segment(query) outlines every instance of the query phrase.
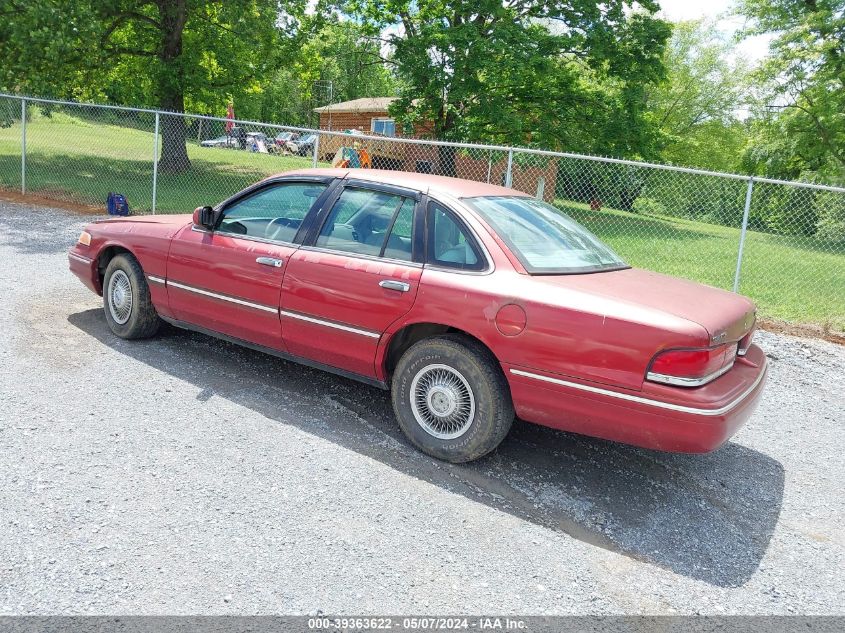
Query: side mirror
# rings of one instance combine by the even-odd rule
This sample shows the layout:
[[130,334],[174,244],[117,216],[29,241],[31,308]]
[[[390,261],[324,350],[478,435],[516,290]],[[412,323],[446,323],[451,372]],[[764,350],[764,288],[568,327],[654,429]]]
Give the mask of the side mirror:
[[210,230],[214,229],[215,221],[215,214],[213,209],[211,206],[197,207],[193,214],[193,223],[195,226]]

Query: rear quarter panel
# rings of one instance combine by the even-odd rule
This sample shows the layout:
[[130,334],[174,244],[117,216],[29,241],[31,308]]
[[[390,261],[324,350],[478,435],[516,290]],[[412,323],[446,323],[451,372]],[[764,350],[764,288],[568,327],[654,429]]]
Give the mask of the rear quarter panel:
[[[663,348],[707,343],[708,335],[704,327],[665,313],[588,294],[577,290],[557,289],[550,293],[547,285],[534,282],[530,276],[502,268],[485,275],[462,274],[426,268],[422,275],[417,299],[411,312],[400,322],[393,325],[391,333],[413,323],[431,322],[458,328],[476,337],[489,347],[502,364],[637,390],[641,389],[648,364],[655,351]],[[525,313],[526,324],[522,332],[502,331],[497,323],[497,313],[507,305],[518,305]]]

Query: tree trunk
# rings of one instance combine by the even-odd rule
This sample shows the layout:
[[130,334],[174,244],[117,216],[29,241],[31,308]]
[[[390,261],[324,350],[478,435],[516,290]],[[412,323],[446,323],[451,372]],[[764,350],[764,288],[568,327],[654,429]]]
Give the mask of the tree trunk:
[[[184,114],[184,93],[185,83],[184,60],[182,56],[182,36],[188,13],[186,0],[158,0],[162,38],[159,57],[163,67],[158,84],[160,107],[165,110]],[[187,126],[183,115],[161,115],[160,127],[162,138],[162,151],[159,163],[159,170],[170,172],[181,172],[191,168],[187,152]]]

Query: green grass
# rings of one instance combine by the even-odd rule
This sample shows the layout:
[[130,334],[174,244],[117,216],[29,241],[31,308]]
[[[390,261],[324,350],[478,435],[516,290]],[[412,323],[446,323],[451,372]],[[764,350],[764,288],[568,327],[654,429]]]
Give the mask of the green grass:
[[[134,214],[151,210],[152,153],[153,137],[150,132],[82,120],[60,112],[47,119],[35,109],[27,126],[27,191],[45,196],[104,207],[108,191],[126,193]],[[740,291],[757,301],[762,316],[793,322],[823,324],[835,330],[845,330],[845,247],[806,238],[776,236],[750,231],[746,241]],[[739,238],[738,229],[664,216],[634,214],[611,209],[592,211],[586,206],[560,200],[557,205],[613,246],[631,265],[692,279],[723,288],[732,288]],[[182,174],[159,173],[157,201],[158,212],[185,213],[200,205],[216,203],[261,178],[285,170],[310,166],[310,159],[259,154],[225,149],[202,148],[194,143],[188,145],[193,168]],[[0,130],[0,188],[20,189],[20,125]]]
[[[152,205],[152,177],[153,133],[135,129],[86,121],[58,112],[48,119],[34,110],[27,126],[27,192],[105,207],[106,196],[112,191],[126,194],[133,213],[150,212]],[[287,170],[312,166],[309,158],[271,155],[216,148],[204,148],[189,142],[188,151],[193,168],[181,174],[162,173],[158,175],[156,210],[163,213],[184,213],[206,204],[215,204],[265,176]],[[0,130],[0,187],[15,189],[20,188],[20,125]]]
[[[797,323],[818,324],[839,331],[845,330],[845,245],[792,236],[778,236],[748,230],[744,251],[739,291],[757,301],[761,316]],[[690,279],[725,289],[732,289],[740,235],[739,229],[667,216],[642,215],[609,209],[592,211],[585,205],[559,200],[556,205],[611,245],[627,262],[635,266]]]

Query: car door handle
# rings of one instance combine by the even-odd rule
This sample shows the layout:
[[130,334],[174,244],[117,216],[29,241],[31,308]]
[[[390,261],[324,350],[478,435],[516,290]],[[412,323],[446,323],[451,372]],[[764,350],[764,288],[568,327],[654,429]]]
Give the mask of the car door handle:
[[258,257],[255,261],[260,264],[275,267],[277,268],[283,266],[283,260],[269,257]]
[[408,292],[410,289],[410,284],[404,282],[393,280],[383,280],[378,283],[382,288],[404,292]]

